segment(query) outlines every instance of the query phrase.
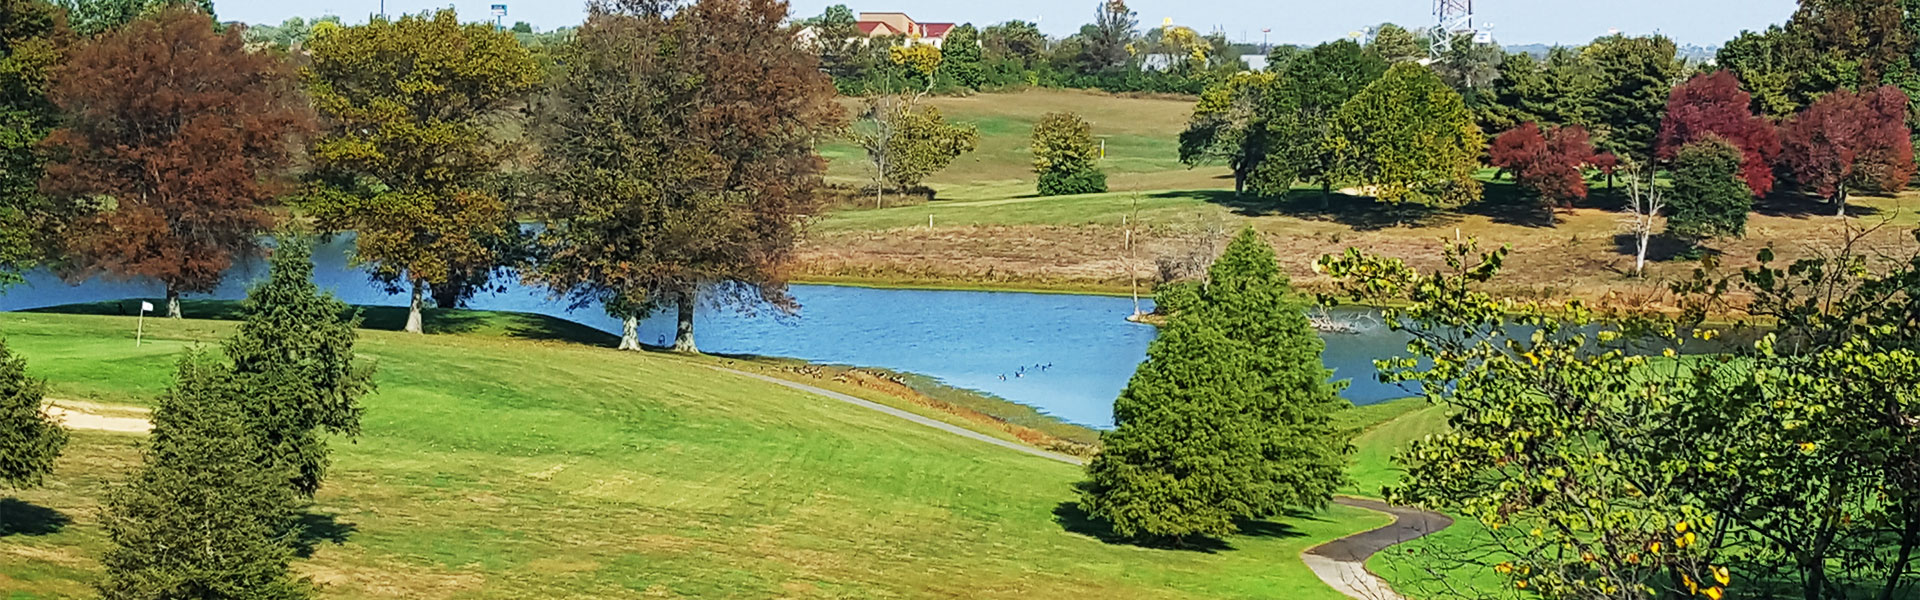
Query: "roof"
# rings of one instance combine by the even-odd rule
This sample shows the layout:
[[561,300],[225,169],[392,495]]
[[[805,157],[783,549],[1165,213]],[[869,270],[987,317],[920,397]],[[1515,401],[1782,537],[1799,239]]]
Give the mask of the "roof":
[[944,38],[956,25],[955,23],[921,23],[924,38]]
[[898,30],[884,22],[876,21],[861,21],[856,24],[863,35],[871,36],[880,35],[900,35],[904,33]]

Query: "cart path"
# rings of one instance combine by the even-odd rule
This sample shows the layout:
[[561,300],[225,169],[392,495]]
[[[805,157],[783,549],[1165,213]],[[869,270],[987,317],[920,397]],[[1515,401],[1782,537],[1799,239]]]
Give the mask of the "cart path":
[[1405,600],[1391,586],[1367,569],[1364,563],[1373,555],[1392,546],[1437,532],[1451,525],[1453,520],[1445,515],[1417,509],[1394,506],[1375,500],[1338,496],[1334,501],[1341,505],[1390,514],[1396,519],[1393,523],[1383,527],[1341,538],[1310,549],[1301,555],[1302,560],[1329,586],[1356,600]]

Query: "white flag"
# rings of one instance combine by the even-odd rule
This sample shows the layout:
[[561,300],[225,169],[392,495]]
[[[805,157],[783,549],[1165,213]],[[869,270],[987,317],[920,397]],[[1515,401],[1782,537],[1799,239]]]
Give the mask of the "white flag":
[[154,305],[150,302],[142,301],[141,304],[141,308],[142,312],[154,311],[155,309]]

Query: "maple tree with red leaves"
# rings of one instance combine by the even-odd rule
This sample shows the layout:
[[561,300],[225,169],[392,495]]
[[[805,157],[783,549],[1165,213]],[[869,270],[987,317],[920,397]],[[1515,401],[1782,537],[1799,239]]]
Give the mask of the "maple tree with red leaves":
[[1683,146],[1717,136],[1742,151],[1741,177],[1754,196],[1763,197],[1775,187],[1773,167],[1782,147],[1775,126],[1765,118],[1753,113],[1751,95],[1740,87],[1739,79],[1728,71],[1723,70],[1696,76],[1671,91],[1665,118],[1656,142],[1657,156],[1662,161],[1672,161]]
[[78,46],[57,74],[52,97],[68,118],[42,145],[53,159],[41,184],[49,194],[84,207],[72,225],[67,250],[72,276],[100,273],[119,278],[152,278],[165,284],[169,316],[179,318],[179,294],[212,292],[232,264],[258,252],[261,235],[274,224],[266,208],[281,188],[279,179],[294,157],[294,138],[313,129],[313,117],[297,90],[294,69],[275,53],[246,51],[238,27],[216,34],[212,17],[189,7],[170,7]]
[[1888,192],[1904,188],[1915,173],[1910,131],[1906,123],[1908,96],[1891,85],[1859,93],[1842,89],[1822,97],[1786,123],[1782,131],[1783,161],[1802,188],[1834,202],[1840,215],[1844,216],[1847,198],[1853,189]]
[[1535,123],[1529,122],[1502,134],[1495,139],[1490,149],[1491,163],[1512,173],[1517,184],[1535,194],[1552,207],[1570,207],[1572,202],[1586,198],[1588,194],[1584,171],[1586,167],[1599,164],[1612,165],[1617,161],[1609,154],[1596,154],[1588,131],[1578,126],[1567,126],[1544,131]]

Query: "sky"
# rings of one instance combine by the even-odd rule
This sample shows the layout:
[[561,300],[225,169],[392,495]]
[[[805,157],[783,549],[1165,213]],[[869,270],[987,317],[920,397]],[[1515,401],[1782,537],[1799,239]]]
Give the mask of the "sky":
[[[1579,44],[1617,29],[1628,34],[1662,33],[1683,44],[1718,45],[1744,29],[1757,29],[1786,20],[1796,5],[1795,0],[1477,0],[1478,23],[1491,26],[1496,38],[1503,44]],[[1236,41],[1260,41],[1264,33],[1273,43],[1310,43],[1339,38],[1361,28],[1387,21],[1408,25],[1425,25],[1432,21],[1432,0],[1132,0],[1143,28],[1157,26],[1165,19],[1205,32],[1220,30]],[[818,15],[827,5],[844,3],[856,11],[899,11],[925,22],[971,22],[982,25],[1013,19],[1037,20],[1045,31],[1056,36],[1070,33],[1091,20],[1097,0],[792,0],[796,16]],[[465,20],[488,19],[490,4],[508,4],[507,23],[524,20],[543,30],[578,24],[584,17],[584,0],[385,0],[388,14],[455,6]],[[380,10],[381,0],[215,0],[221,19],[274,24],[293,16],[337,15],[355,23]]]

